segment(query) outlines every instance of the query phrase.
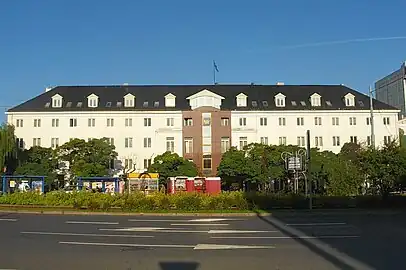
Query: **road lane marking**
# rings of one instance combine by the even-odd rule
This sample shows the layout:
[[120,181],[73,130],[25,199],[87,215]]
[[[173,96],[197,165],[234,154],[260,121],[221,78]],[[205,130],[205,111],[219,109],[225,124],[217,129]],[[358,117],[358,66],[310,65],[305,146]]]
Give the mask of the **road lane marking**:
[[64,223],[71,224],[85,224],[102,225],[117,225],[120,223],[116,222],[105,222],[89,221],[67,221]]
[[98,230],[105,231],[118,231],[137,232],[151,232],[170,233],[208,233],[208,231],[195,231],[183,229],[177,228],[179,229],[163,228],[157,228],[139,227],[136,227],[132,228],[112,229],[100,229]]
[[198,233],[219,234],[237,234],[242,233],[246,234],[253,233],[276,233],[280,231],[256,231],[234,230],[188,230],[181,228],[173,229],[169,228],[151,227],[132,227],[128,228],[108,229],[106,229],[102,228],[98,230],[105,231],[117,231],[138,232],[159,232],[164,233],[162,232],[169,233]]
[[122,235],[116,234],[95,234],[75,233],[71,233],[51,232],[31,232],[27,231],[29,232],[21,232],[21,234],[41,235],[49,235],[68,236],[79,236],[98,237],[113,237],[132,238],[154,238],[154,236],[138,235],[120,234]]
[[2,218],[1,217],[0,221],[15,222],[18,220],[16,219]]
[[347,223],[338,222],[336,223],[306,223],[290,224],[285,224],[288,226],[336,226],[347,225]]
[[191,222],[212,222],[229,221],[233,221],[242,220],[240,219],[234,219],[218,218],[206,218],[204,219],[193,219],[188,221]]
[[209,230],[208,233],[211,234],[237,234],[242,233],[246,234],[253,233],[275,233],[280,231],[257,231],[233,230]]
[[169,245],[161,244],[163,245],[153,244],[127,244],[113,243],[109,243],[81,242],[59,242],[59,244],[74,245],[79,245],[98,246],[109,246],[128,247],[137,247],[166,248],[193,248],[196,246],[192,245]]
[[197,224],[186,223],[180,224],[182,223],[175,224],[177,223],[169,224],[172,226],[229,226],[229,224],[222,224],[216,223],[218,224],[209,223],[211,224],[195,223]]
[[165,219],[167,220],[158,219],[154,220],[156,219],[128,219],[128,221],[133,222],[169,222],[167,223],[174,222],[181,222],[186,220],[178,219]]
[[228,236],[222,237],[214,237],[214,236],[210,238],[217,239],[332,239],[351,238],[358,238],[361,236],[304,236],[299,237],[279,236],[244,236],[226,237]]
[[194,219],[190,220],[180,219],[128,219],[128,221],[133,222],[169,222],[167,223],[174,222],[214,222],[229,221],[233,221],[244,220],[242,219],[234,219],[216,218],[208,218],[206,219]]
[[194,250],[215,250],[234,249],[267,249],[276,248],[273,246],[257,246],[239,245],[225,245],[207,244],[199,244],[194,247]]

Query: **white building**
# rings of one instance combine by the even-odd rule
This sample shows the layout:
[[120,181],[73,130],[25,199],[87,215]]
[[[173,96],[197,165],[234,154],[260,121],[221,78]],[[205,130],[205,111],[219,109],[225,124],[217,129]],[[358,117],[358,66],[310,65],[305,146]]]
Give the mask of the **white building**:
[[406,115],[406,62],[404,62],[399,69],[379,80],[375,83],[375,87],[376,99],[397,108],[401,110],[400,114],[403,119]]
[[[367,96],[342,85],[332,86],[244,85],[136,86],[121,85],[123,86],[73,86],[48,89],[40,95],[7,111],[7,121],[15,126],[20,147],[29,148],[34,145],[45,147],[56,147],[74,138],[86,139],[107,137],[115,147],[122,164],[133,164],[137,170],[143,170],[150,165],[154,157],[166,151],[175,152],[195,162],[203,174],[210,175],[215,174],[223,152],[231,146],[242,147],[247,144],[254,142],[269,144],[292,144],[305,146],[306,129],[311,131],[311,146],[338,153],[345,142],[364,142],[370,145],[370,121],[369,100]],[[398,138],[398,109],[378,101],[374,100],[376,146],[382,145],[387,141]]]

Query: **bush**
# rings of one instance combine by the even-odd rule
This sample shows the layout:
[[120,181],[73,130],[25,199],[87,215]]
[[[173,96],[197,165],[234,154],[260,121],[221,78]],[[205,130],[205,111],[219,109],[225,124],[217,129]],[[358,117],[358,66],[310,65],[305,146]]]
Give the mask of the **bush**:
[[[294,209],[307,209],[309,206],[309,199],[303,196],[297,195],[284,195],[269,193],[245,193],[237,191],[233,192],[223,192],[217,195],[213,195],[197,193],[189,193],[167,194],[160,192],[150,195],[145,195],[144,193],[118,194],[113,195],[100,193],[79,192],[67,193],[56,191],[44,194],[32,193],[28,192],[8,194],[0,196],[0,204],[5,205],[24,205],[58,207],[67,207],[79,209],[99,210],[108,211],[114,209],[126,211],[142,212],[155,211],[167,211],[174,210],[191,212],[205,210],[211,211],[216,210],[221,211],[240,210],[238,211],[251,210]],[[386,198],[378,196],[357,196],[351,197],[329,196],[313,196],[313,208],[325,209],[344,208],[355,208],[406,207],[406,196],[390,196]]]

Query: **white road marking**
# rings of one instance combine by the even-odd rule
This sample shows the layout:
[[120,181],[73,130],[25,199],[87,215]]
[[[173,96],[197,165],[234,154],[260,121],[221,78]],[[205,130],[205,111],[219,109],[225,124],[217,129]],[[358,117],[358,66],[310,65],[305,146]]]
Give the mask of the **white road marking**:
[[18,220],[16,219],[11,219],[5,218],[1,218],[0,221],[16,222]]
[[189,220],[189,222],[213,222],[228,221],[232,221],[241,220],[239,219],[234,219],[218,218],[206,218],[204,219],[197,219]]
[[294,224],[285,224],[288,226],[333,226],[348,225],[345,223],[340,223],[336,222],[338,223],[310,223]]
[[138,247],[167,248],[193,248],[196,246],[192,245],[168,245],[148,244],[129,244],[109,243],[102,243],[82,242],[59,242],[59,244],[75,245],[79,245],[98,246],[110,246],[129,247]]
[[120,223],[116,222],[105,222],[89,221],[67,221],[64,223],[71,224],[85,224],[102,225],[117,225]]
[[233,249],[267,249],[274,248],[274,246],[257,246],[239,245],[224,245],[206,244],[199,244],[194,247],[194,250],[214,250]]
[[27,231],[29,232],[21,232],[21,234],[43,235],[50,235],[69,236],[79,236],[98,237],[113,237],[132,238],[154,238],[154,236],[138,235],[134,235],[120,234],[122,235],[116,234],[95,234],[75,233],[70,233],[50,232],[31,232]]
[[299,237],[279,236],[236,236],[234,237],[212,237],[210,238],[217,239],[332,239],[351,238],[358,238],[361,236],[303,236]]
[[208,233],[211,234],[237,234],[242,233],[246,234],[251,233],[275,233],[280,231],[253,231],[235,230],[209,230]]
[[132,228],[112,229],[100,229],[98,230],[105,231],[118,231],[137,232],[151,232],[170,233],[208,233],[208,231],[195,231],[183,229],[177,228],[179,229],[163,228],[157,228],[139,227],[136,227]]
[[213,223],[207,224],[199,223],[193,224],[189,223],[177,224],[173,223],[175,224],[169,224],[172,226],[229,226],[229,224],[218,224],[220,223],[214,224]]

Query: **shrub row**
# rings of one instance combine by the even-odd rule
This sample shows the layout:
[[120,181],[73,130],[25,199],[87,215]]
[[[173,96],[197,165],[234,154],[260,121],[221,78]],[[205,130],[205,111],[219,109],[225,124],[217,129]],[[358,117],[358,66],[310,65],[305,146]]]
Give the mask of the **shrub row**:
[[[281,195],[262,193],[224,192],[217,195],[211,195],[195,193],[182,193],[170,195],[162,193],[157,193],[149,196],[142,193],[124,194],[121,195],[117,194],[113,195],[98,193],[80,192],[72,193],[56,192],[58,191],[44,194],[32,193],[28,192],[22,193],[16,193],[0,196],[0,204],[5,205],[24,205],[58,207],[69,207],[79,209],[85,208],[91,210],[100,210],[107,211],[111,209],[120,209],[124,211],[133,211],[137,212],[150,211],[166,211],[173,210],[194,212],[192,211],[217,210],[221,211],[236,210],[242,211],[247,210],[252,210],[293,209],[307,209],[309,206],[309,199],[302,196],[286,195]],[[391,207],[406,207],[406,196],[391,196],[384,199],[378,196],[336,197],[323,197],[317,196],[313,198],[313,208],[320,208],[328,209],[337,208],[368,208]]]

